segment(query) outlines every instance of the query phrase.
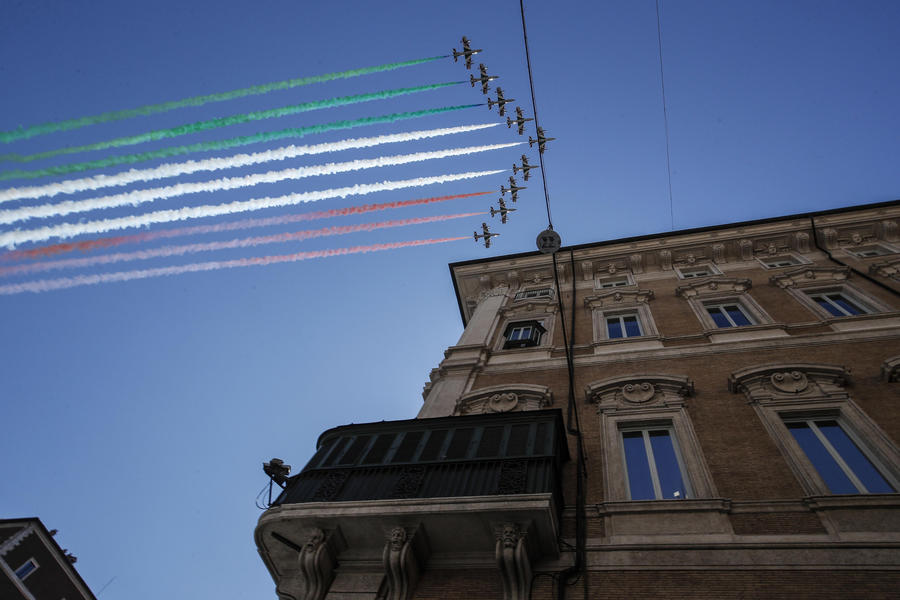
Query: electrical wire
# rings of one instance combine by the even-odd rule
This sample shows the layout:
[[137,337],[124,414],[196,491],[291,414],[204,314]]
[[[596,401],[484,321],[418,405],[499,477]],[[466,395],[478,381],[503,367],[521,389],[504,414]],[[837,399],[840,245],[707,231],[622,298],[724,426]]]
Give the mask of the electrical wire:
[[[540,130],[535,95],[533,79],[528,42],[525,20],[524,4],[524,0],[520,0],[520,9],[527,67],[536,132]],[[539,143],[539,160],[541,168],[541,175],[543,186],[548,223],[548,229],[553,230],[550,206],[550,200],[543,157]]]
[[666,96],[664,80],[663,59],[661,36],[660,5],[659,0],[656,0],[656,11],[659,59],[661,89],[664,121],[664,125],[666,146],[666,164],[668,189],[670,220],[671,230],[674,230],[674,215],[672,185],[670,153],[670,138]]

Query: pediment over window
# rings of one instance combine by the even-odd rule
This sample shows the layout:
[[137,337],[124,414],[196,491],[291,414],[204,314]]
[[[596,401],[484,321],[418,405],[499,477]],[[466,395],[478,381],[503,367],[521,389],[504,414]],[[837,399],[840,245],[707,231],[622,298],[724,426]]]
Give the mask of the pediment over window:
[[848,397],[844,387],[849,378],[849,369],[838,365],[803,363],[756,365],[733,372],[728,381],[729,390],[735,393],[744,393],[751,402],[764,403],[783,401],[795,402],[799,398],[822,399],[834,399]]
[[628,375],[589,383],[585,389],[587,402],[598,404],[598,413],[623,410],[643,409],[647,407],[678,407],[684,405],[684,397],[693,394],[693,382],[686,376],[659,374],[648,374],[646,375]]
[[540,298],[533,298],[516,301],[514,304],[508,304],[500,308],[497,312],[502,316],[510,318],[526,318],[530,315],[535,314],[555,314],[558,309],[558,304],[555,297],[544,297]]
[[621,290],[613,289],[608,291],[599,293],[585,298],[584,303],[588,309],[606,308],[647,303],[652,299],[654,295],[652,290]]
[[751,280],[746,278],[711,277],[677,287],[675,291],[676,295],[687,298],[698,296],[718,294],[736,294],[743,293],[749,290],[752,286]]
[[453,415],[457,416],[462,415],[526,411],[542,409],[553,405],[552,394],[549,388],[541,385],[525,384],[508,384],[482,388],[464,395],[458,400]]
[[843,282],[849,277],[850,267],[805,266],[799,267],[770,277],[770,283],[784,289],[809,284],[825,284],[837,282]]
[[869,266],[869,273],[872,274],[884,277],[897,277],[900,272],[900,258],[895,258],[890,260],[874,263]]

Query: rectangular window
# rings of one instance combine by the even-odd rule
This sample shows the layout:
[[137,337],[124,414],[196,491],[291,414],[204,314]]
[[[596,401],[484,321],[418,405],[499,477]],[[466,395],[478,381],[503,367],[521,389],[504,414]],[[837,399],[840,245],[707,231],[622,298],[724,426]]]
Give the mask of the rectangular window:
[[837,317],[864,314],[870,312],[848,299],[844,294],[837,292],[828,292],[826,293],[809,293],[809,296],[822,308],[832,315]]
[[852,253],[861,258],[867,258],[888,255],[896,252],[881,245],[873,245],[857,248],[849,251]]
[[721,273],[719,270],[711,265],[700,265],[702,266],[688,267],[677,267],[676,269],[680,278],[685,279],[704,277],[712,275],[720,275]]
[[883,493],[891,493],[896,491],[835,419],[809,419],[807,420],[786,421],[786,426],[820,476],[832,494]]
[[512,323],[506,328],[504,348],[518,348],[536,346],[540,345],[542,334],[547,332],[539,321],[526,321],[524,322]]
[[709,305],[705,305],[705,308],[717,327],[724,328],[752,325],[753,323],[743,308],[737,302]]
[[609,278],[598,280],[597,285],[598,288],[603,289],[626,286],[630,285],[629,281],[627,277],[623,276],[624,277]]
[[633,337],[638,337],[643,335],[637,314],[632,313],[606,317],[606,323],[607,335],[609,339]]
[[34,559],[30,558],[14,571],[18,579],[23,580],[34,571],[38,568],[38,565]]
[[518,300],[535,298],[552,297],[552,288],[542,288],[540,289],[536,289],[521,291],[516,294],[514,300],[518,301]]
[[759,259],[767,268],[777,268],[801,264],[799,260],[791,256],[781,256],[777,257]]
[[629,492],[629,499],[635,500],[674,499],[684,498],[688,496],[682,473],[682,467],[673,438],[673,431],[667,427],[654,427],[642,429],[622,431],[622,437]]

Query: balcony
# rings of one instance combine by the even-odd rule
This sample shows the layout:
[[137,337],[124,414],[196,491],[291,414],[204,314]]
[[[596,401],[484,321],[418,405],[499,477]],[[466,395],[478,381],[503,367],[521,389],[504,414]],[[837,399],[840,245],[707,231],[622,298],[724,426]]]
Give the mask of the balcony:
[[473,564],[492,564],[502,536],[513,530],[527,543],[528,562],[558,558],[559,520],[563,502],[560,480],[561,466],[569,457],[560,410],[548,410],[395,421],[342,426],[326,431],[319,438],[317,451],[302,471],[289,479],[283,492],[261,517],[255,533],[258,550],[282,592],[307,588],[309,574],[299,567],[311,542],[327,548],[333,570],[323,569],[321,577],[345,585],[341,578],[361,577],[386,557],[391,534],[402,528],[416,543],[416,556],[422,567],[458,568]]

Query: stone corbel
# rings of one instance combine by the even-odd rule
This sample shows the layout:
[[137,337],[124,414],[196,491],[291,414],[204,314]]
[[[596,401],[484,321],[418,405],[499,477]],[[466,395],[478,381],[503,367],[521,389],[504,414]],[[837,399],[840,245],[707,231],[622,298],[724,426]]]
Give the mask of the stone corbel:
[[898,226],[895,220],[884,220],[880,222],[881,236],[884,241],[896,241],[898,238]]
[[629,261],[631,272],[637,274],[643,273],[643,255],[638,253],[629,256]]
[[383,553],[383,562],[387,584],[387,591],[386,600],[410,600],[413,595],[418,579],[426,564],[428,557],[429,549],[424,530],[421,524],[412,528],[396,526],[386,533],[386,541]]
[[725,244],[721,243],[717,243],[712,245],[712,254],[713,262],[717,264],[721,264],[726,262],[726,248]]
[[751,240],[747,239],[743,239],[738,242],[740,257],[741,261],[748,261],[753,259],[753,244]]
[[672,255],[671,251],[667,250],[661,250],[659,253],[660,266],[662,270],[672,270]]
[[520,524],[508,522],[494,525],[494,529],[496,541],[495,550],[495,555],[503,586],[503,600],[529,600],[532,577],[531,559],[529,551],[527,529]]
[[836,248],[838,245],[838,235],[837,231],[833,228],[825,228],[821,230],[822,236],[824,243],[825,248],[829,250]]
[[289,597],[295,597],[299,600],[320,600],[324,599],[335,576],[334,571],[337,565],[337,559],[341,538],[340,534],[337,530],[327,531],[317,528],[308,531],[306,539],[300,548],[298,557],[300,586],[296,594]]
[[593,278],[593,265],[591,261],[582,261],[581,263],[582,277],[584,281],[591,281]]
[[793,244],[793,248],[796,252],[803,253],[809,253],[809,243],[810,237],[808,233],[804,232],[795,232],[792,239]]

